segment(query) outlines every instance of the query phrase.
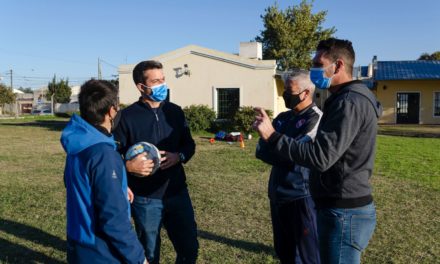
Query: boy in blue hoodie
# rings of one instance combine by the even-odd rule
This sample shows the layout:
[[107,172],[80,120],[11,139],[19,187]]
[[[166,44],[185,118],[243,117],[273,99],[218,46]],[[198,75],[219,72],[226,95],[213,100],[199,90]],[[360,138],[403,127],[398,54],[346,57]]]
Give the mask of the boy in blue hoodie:
[[89,80],[80,88],[79,101],[81,116],[73,115],[70,121],[62,132],[61,143],[67,154],[64,176],[67,196],[67,262],[72,263],[146,263],[144,251],[136,236],[130,222],[130,213],[127,189],[127,179],[124,165],[116,147],[112,134],[110,133],[113,121],[117,113],[117,88],[107,81],[97,80]]

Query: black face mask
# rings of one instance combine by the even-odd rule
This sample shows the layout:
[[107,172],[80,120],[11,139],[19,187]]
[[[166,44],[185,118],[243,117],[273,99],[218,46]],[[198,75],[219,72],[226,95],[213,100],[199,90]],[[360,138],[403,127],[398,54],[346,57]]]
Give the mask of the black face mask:
[[283,97],[285,104],[286,108],[292,109],[293,110],[297,105],[303,101],[303,100],[300,99],[300,95],[302,92],[298,94],[293,95],[289,93],[285,92],[283,93]]

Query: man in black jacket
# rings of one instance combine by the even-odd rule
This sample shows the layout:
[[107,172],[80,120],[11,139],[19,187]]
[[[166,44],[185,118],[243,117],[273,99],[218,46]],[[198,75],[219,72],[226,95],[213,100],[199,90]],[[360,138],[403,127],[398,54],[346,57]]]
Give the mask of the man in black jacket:
[[373,171],[377,128],[377,122],[382,112],[381,106],[368,88],[361,81],[352,81],[352,71],[355,58],[355,54],[350,41],[331,38],[319,42],[311,71],[311,80],[319,89],[328,89],[332,94],[325,102],[323,114],[316,138],[314,142],[300,142],[279,133],[274,130],[266,113],[260,108],[256,108],[257,116],[254,125],[263,140],[267,141],[274,151],[288,160],[312,169],[310,180],[310,185],[312,196],[318,209],[318,214],[317,218],[321,260],[324,263],[359,263],[361,254],[366,247],[375,229],[376,215],[369,180]]
[[198,255],[198,246],[196,224],[191,200],[187,189],[185,172],[182,163],[186,163],[195,153],[195,144],[181,108],[173,103],[166,101],[168,90],[166,85],[161,63],[156,61],[143,61],[136,65],[133,71],[133,79],[141,95],[139,101],[122,110],[120,120],[114,132],[115,138],[119,141],[121,154],[125,153],[129,147],[138,142],[144,141],[154,144],[159,149],[162,157],[160,168],[157,172],[151,175],[153,165],[151,160],[147,160],[139,154],[135,159],[126,162],[128,174],[128,184],[134,194],[134,200],[132,206],[132,212],[138,237],[144,247],[147,259],[151,263],[159,263],[160,249],[160,231],[162,224],[165,228],[177,254],[176,263],[195,263]]

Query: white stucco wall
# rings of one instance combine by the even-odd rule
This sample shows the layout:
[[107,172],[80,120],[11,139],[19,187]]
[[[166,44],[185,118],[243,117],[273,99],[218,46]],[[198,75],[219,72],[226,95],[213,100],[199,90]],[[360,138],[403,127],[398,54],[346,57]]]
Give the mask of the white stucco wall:
[[[195,46],[190,48],[182,49],[153,58],[162,62],[164,66],[164,73],[167,83],[170,88],[170,101],[171,101],[183,107],[193,104],[202,104],[207,105],[216,111],[215,105],[216,93],[217,88],[240,88],[240,106],[260,106],[273,111],[277,113],[277,96],[275,80],[275,60],[268,61],[254,60],[242,58],[236,55],[213,51]],[[120,102],[126,104],[130,104],[139,99],[140,94],[136,88],[132,79],[132,70],[135,65],[121,65],[119,68]],[[185,75],[177,76],[175,69],[180,68],[183,70],[186,63],[190,71],[190,75]]]

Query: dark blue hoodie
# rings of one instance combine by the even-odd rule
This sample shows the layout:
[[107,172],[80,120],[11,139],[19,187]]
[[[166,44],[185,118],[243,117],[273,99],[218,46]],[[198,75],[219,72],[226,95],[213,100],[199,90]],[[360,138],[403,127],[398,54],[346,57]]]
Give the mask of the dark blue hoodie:
[[[293,162],[285,159],[283,156],[279,156],[270,149],[265,141],[260,138],[256,150],[256,157],[269,164],[273,165],[270,176],[268,192],[271,202],[280,204],[289,202],[306,197],[310,196],[309,185],[309,169],[305,167],[299,166]],[[281,113],[274,119],[273,124],[276,131],[287,136],[303,142],[311,140],[314,140],[322,113],[316,105],[313,103],[298,113],[291,110]]]
[[77,115],[73,115],[70,121],[62,132],[61,143],[67,154],[64,176],[67,196],[67,235],[68,245],[67,254],[69,263],[141,263],[145,260],[144,251],[133,230],[130,221],[129,203],[127,197],[127,180],[124,166],[119,153],[115,151],[116,146],[112,136],[104,134]]

